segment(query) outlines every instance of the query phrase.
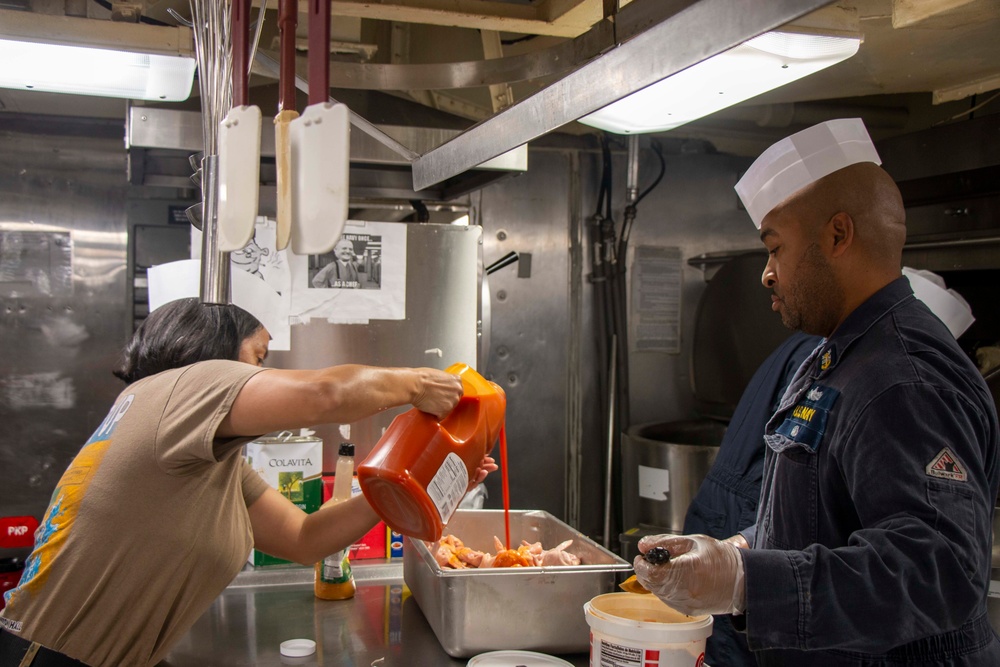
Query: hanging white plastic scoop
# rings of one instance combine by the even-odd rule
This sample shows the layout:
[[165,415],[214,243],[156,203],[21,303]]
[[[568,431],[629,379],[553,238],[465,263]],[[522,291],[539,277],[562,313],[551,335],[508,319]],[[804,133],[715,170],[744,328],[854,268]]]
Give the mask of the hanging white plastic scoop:
[[302,116],[293,121],[290,129],[293,184],[291,246],[298,256],[329,253],[340,237],[348,216],[349,158],[350,119],[347,105],[329,102],[330,0],[309,0],[308,52],[309,56],[309,104]]
[[275,128],[276,194],[276,250],[283,250],[288,246],[292,223],[292,194],[291,151],[289,133],[289,125],[299,116],[295,106],[295,45],[298,5],[297,0],[279,0],[278,11],[278,19],[280,50],[279,59],[279,101],[278,112],[274,120]]
[[232,33],[233,63],[232,72],[233,106],[219,127],[218,216],[218,248],[224,252],[233,252],[246,246],[253,237],[258,207],[261,113],[259,108],[248,104],[249,41],[248,37],[251,0],[233,0],[232,13]]

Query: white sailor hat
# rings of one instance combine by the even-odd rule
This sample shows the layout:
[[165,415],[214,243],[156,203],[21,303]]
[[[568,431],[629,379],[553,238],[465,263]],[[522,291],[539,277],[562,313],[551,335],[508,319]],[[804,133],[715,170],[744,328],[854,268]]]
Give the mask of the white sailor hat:
[[763,152],[734,187],[758,230],[764,218],[774,207],[806,186],[842,168],[861,162],[882,164],[861,118],[831,120],[808,128],[779,141]]
[[935,273],[903,266],[902,273],[908,278],[915,296],[926,304],[931,311],[944,323],[956,339],[967,330],[975,320],[968,302],[959,294],[955,290],[947,288],[943,279]]

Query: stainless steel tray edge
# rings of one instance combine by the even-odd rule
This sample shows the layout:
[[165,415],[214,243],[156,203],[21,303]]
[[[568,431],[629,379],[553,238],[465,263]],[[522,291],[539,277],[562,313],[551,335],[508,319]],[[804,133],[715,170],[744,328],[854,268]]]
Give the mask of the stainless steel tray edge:
[[[518,531],[527,532],[529,542],[542,533],[550,538],[541,540],[546,547],[555,546],[554,539],[574,539],[577,548],[593,559],[605,562],[568,567],[540,567],[479,570],[448,570],[439,567],[425,542],[407,539],[404,548],[404,579],[414,598],[445,651],[453,657],[460,658],[491,650],[518,649],[562,653],[587,652],[589,645],[589,634],[582,608],[584,603],[596,595],[612,591],[631,569],[630,564],[543,510],[511,511],[511,542],[519,543],[522,536]],[[465,539],[464,535],[473,536],[473,542],[483,539],[484,533],[503,534],[503,512],[496,510],[460,510],[444,530]],[[479,544],[469,544],[475,548],[484,548]]]

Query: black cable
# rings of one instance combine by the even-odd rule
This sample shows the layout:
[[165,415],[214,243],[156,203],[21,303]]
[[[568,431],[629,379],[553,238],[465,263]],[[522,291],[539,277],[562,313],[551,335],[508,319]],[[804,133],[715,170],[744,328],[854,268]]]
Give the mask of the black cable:
[[[607,189],[607,165],[602,156],[602,169],[596,208],[594,215],[595,219],[602,216],[602,210],[604,207],[604,201],[606,196],[611,196]],[[602,139],[602,147],[603,145],[603,137]]]
[[538,35],[526,35],[519,38],[509,39],[505,40],[501,40],[501,45],[511,45],[523,42],[532,40],[538,37]]
[[659,143],[654,138],[651,143],[652,148],[658,159],[660,164],[660,170],[658,176],[650,186],[639,195],[633,205],[637,207],[640,201],[654,189],[658,186],[665,174],[665,160],[662,153],[662,148]]
[[[603,145],[606,174],[607,181],[606,184],[608,195],[606,202],[606,206],[605,217],[609,220],[613,220],[612,205],[613,181],[613,160],[610,147],[610,142],[606,139]],[[607,138],[606,132],[604,137]]]
[[639,194],[635,202],[626,207],[621,236],[618,245],[618,252],[619,256],[624,256],[626,252],[634,222],[637,215],[637,209],[639,202],[654,189],[659,185],[665,174],[665,161],[662,151],[661,145],[654,139],[652,142],[652,147],[660,163],[660,170],[658,175],[652,184]]
[[414,209],[416,217],[416,221],[420,223],[427,223],[430,219],[429,211],[423,201],[414,199],[415,200],[409,200],[410,206]]
[[[151,18],[140,15],[140,22],[151,25],[166,27],[174,27],[172,24],[164,22]],[[109,11],[113,11],[112,3],[107,0],[92,0],[100,6]]]

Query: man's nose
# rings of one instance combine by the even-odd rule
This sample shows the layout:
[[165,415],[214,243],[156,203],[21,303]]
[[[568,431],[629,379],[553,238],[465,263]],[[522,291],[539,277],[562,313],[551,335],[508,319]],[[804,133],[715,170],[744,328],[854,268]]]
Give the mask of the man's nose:
[[777,281],[776,275],[769,261],[766,266],[762,274],[761,281],[764,287],[771,290]]

